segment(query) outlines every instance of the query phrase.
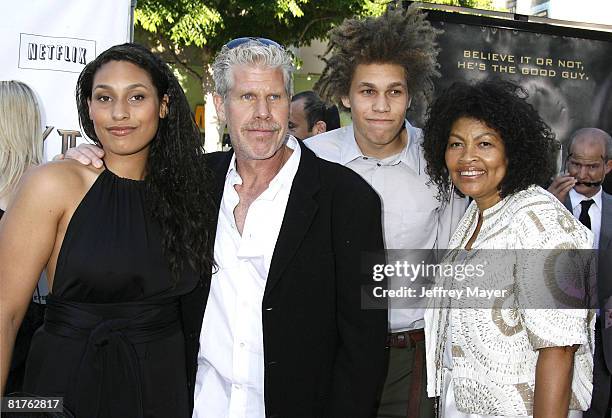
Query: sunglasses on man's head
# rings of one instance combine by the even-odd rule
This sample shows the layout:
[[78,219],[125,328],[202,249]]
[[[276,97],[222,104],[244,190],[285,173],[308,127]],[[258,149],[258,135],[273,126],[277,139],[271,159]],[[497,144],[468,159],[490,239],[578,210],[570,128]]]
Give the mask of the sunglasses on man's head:
[[266,38],[256,37],[240,37],[242,38],[237,38],[230,41],[225,45],[228,49],[232,49],[249,42],[254,41],[259,43],[265,46],[273,46],[282,49],[284,48],[278,43],[272,40]]

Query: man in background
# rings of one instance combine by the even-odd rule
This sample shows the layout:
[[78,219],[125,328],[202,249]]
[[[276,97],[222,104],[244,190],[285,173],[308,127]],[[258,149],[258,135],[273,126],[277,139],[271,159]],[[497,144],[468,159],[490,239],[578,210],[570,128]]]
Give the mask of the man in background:
[[315,135],[340,128],[340,119],[338,109],[335,105],[326,105],[314,91],[305,91],[297,94],[292,97],[289,121],[289,132],[298,139],[303,140]]
[[584,418],[607,418],[611,417],[612,399],[612,276],[612,196],[602,191],[602,184],[606,175],[612,170],[612,137],[602,130],[595,128],[583,128],[574,133],[569,142],[566,166],[567,174],[556,177],[548,190],[564,203],[570,212],[594,233],[594,249],[598,251],[597,297],[598,307],[598,318],[596,324],[593,378],[593,395],[590,409],[584,413]]

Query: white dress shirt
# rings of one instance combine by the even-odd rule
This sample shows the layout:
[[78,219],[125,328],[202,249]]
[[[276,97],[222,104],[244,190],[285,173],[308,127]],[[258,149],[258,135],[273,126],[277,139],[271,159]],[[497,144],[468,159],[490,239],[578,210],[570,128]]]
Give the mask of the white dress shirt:
[[569,193],[572,210],[574,216],[579,219],[582,208],[581,201],[591,199],[595,202],[589,208],[588,212],[591,222],[591,230],[594,235],[594,249],[598,249],[601,225],[602,203],[602,189],[601,186],[599,190],[594,196],[590,198],[578,193],[572,188]]
[[262,317],[262,301],[272,257],[285,212],[293,180],[299,165],[301,151],[296,139],[290,136],[286,144],[294,151],[266,190],[250,205],[241,236],[238,231],[233,212],[240,200],[234,186],[243,182],[236,169],[235,154],[232,158],[226,177],[215,239],[214,254],[218,269],[212,276],[211,287],[200,336],[193,417],[200,418],[265,418],[264,389],[264,363]]
[[[445,249],[454,230],[465,210],[468,202],[464,199],[451,199],[451,204],[443,204],[436,199],[437,189],[435,185],[428,185],[429,177],[425,172],[426,164],[422,149],[422,131],[406,121],[405,125],[408,136],[407,146],[398,154],[381,160],[364,155],[356,142],[352,125],[314,136],[303,142],[321,158],[344,165],[362,176],[380,196],[382,206],[385,249]],[[393,303],[389,312],[390,331],[395,332],[423,328],[423,317],[424,309],[393,309]],[[402,286],[398,279],[389,282],[390,287]],[[403,307],[407,301],[402,301]]]

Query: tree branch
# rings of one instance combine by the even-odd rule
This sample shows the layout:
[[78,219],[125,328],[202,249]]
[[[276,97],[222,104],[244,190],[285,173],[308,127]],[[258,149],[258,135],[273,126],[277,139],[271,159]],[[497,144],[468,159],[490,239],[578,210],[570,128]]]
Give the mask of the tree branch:
[[326,20],[331,20],[334,18],[332,17],[323,17],[315,19],[314,19],[309,22],[305,27],[298,38],[297,45],[299,45],[306,34],[309,28],[315,23]]
[[160,38],[160,42],[165,50],[173,57],[175,63],[181,66],[182,68],[195,77],[200,81],[200,85],[204,80],[203,75],[199,73],[194,69],[185,61],[183,61],[175,51],[168,43],[168,42]]

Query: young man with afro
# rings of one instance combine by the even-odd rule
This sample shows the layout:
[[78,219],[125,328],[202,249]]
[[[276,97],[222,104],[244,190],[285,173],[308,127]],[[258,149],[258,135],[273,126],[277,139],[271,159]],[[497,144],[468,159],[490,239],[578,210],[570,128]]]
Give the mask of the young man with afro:
[[[383,227],[386,249],[444,249],[467,204],[463,199],[444,204],[437,200],[436,188],[429,183],[421,146],[423,133],[405,119],[412,100],[429,99],[433,91],[433,78],[437,76],[437,32],[414,5],[405,10],[391,10],[376,18],[344,20],[343,24],[331,30],[325,68],[315,88],[323,99],[336,103],[343,109],[350,109],[353,125],[308,138],[305,142],[319,157],[347,166],[362,176],[379,194],[383,207]],[[389,360],[387,376],[377,412],[378,417],[404,417],[417,418],[434,416],[434,400],[426,397],[425,349],[423,327],[424,306],[421,300],[420,308],[407,309],[405,303],[394,310],[394,303],[390,303],[388,336]],[[392,279],[388,287],[394,287]]]

